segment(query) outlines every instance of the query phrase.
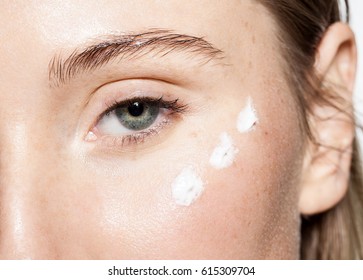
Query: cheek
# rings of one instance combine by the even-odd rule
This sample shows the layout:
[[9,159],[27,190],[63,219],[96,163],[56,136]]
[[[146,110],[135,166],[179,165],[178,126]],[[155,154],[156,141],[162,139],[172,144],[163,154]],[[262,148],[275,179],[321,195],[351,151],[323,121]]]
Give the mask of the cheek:
[[[263,119],[268,119],[260,113],[260,121],[254,130],[242,135],[236,131],[229,134],[236,146],[234,151],[238,150],[231,164],[219,169],[212,166],[209,159],[215,150],[215,146],[220,140],[218,135],[207,137],[203,134],[184,142],[184,148],[177,160],[163,164],[156,162],[151,172],[144,171],[142,178],[134,178],[134,183],[128,181],[126,185],[131,190],[126,200],[115,187],[114,194],[104,199],[104,223],[105,235],[114,236],[116,240],[122,239],[129,249],[122,252],[128,252],[128,257],[143,258],[228,258],[280,258],[295,257],[298,235],[297,188],[299,168],[299,137],[286,131],[291,131],[289,124],[282,127],[275,121],[271,122],[276,114],[271,108],[265,108],[265,114],[270,116],[268,125]],[[204,186],[204,190],[198,198],[188,206],[181,205],[173,197],[173,183],[185,166],[194,166]],[[156,169],[160,171],[156,177],[154,173]]]
[[[296,119],[289,111],[280,112],[281,103],[271,106],[268,101],[260,102],[256,99],[255,104],[258,116],[258,122],[253,129],[243,133],[238,132],[237,125],[238,108],[230,117],[230,126],[216,120],[213,127],[198,130],[194,127],[202,127],[208,120],[197,122],[180,129],[183,133],[170,140],[175,145],[167,145],[148,155],[143,155],[142,160],[124,162],[119,165],[124,167],[114,172],[106,171],[98,166],[99,173],[87,174],[83,180],[89,182],[90,195],[80,199],[74,204],[88,215],[76,215],[83,226],[81,231],[75,227],[82,235],[82,242],[93,245],[88,250],[97,253],[99,258],[134,258],[138,259],[153,258],[178,259],[209,258],[285,258],[296,257],[298,233],[297,188],[300,166],[301,136],[296,130],[294,122],[286,122],[280,126],[281,120]],[[174,199],[172,186],[176,179],[188,165],[193,167],[204,188],[199,197],[186,206]],[[211,163],[211,158],[220,142],[226,147],[230,146],[223,132],[226,132],[233,144],[231,151],[232,160],[223,165],[216,166]],[[85,221],[87,217],[92,217],[92,220]]]
[[[297,258],[299,231],[299,215],[297,206],[299,177],[301,165],[301,155],[302,149],[300,133],[288,133],[296,130],[295,123],[287,123],[282,127],[277,120],[286,119],[273,108],[262,109],[264,104],[259,104],[261,112],[260,117],[261,121],[256,125],[255,129],[245,134],[231,133],[238,152],[232,165],[223,169],[208,168],[204,176],[208,183],[203,196],[196,207],[198,213],[194,212],[194,224],[203,237],[200,242],[213,244],[214,254],[221,256],[235,258]],[[268,123],[264,120],[269,119]]]
[[[214,144],[206,148],[212,156],[216,150],[214,145],[223,142],[223,135],[219,131],[227,130],[235,146],[225,150],[231,154],[235,153],[233,163],[222,168],[216,166],[210,161],[203,176],[206,182],[205,192],[193,207],[193,216],[189,217],[195,233],[193,240],[199,238],[196,248],[203,248],[204,253],[211,254],[207,257],[246,258],[297,258],[299,234],[298,189],[302,160],[303,137],[298,128],[298,118],[289,99],[282,97],[271,102],[265,98],[256,99],[256,105],[258,120],[253,128],[246,129],[244,133],[239,133],[236,128],[223,122],[216,125],[210,130],[218,134],[209,137]],[[228,141],[224,141],[224,146],[228,147]],[[202,165],[206,159],[199,160]],[[281,111],[282,106],[287,109]],[[208,252],[204,248],[210,248]],[[231,121],[233,125],[237,122]]]

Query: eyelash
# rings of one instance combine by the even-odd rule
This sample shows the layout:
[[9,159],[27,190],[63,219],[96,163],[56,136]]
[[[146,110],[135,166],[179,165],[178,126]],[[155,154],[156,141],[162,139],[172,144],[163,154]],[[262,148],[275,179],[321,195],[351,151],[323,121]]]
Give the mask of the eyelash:
[[[108,104],[106,104],[107,108],[97,119],[95,123],[97,125],[98,123],[104,116],[109,114],[113,111],[119,107],[129,106],[136,102],[140,102],[150,104],[154,106],[157,106],[161,109],[165,109],[170,111],[166,116],[171,116],[177,114],[181,114],[185,113],[188,109],[188,104],[183,104],[177,99],[170,101],[165,100],[163,96],[159,98],[143,97],[137,97],[118,102],[118,101]],[[143,143],[147,138],[158,134],[166,125],[170,124],[171,120],[165,119],[155,125],[155,124],[145,130],[137,132],[133,134],[118,137],[106,135],[102,137],[108,147],[117,146],[121,146]]]
[[179,99],[175,99],[171,101],[168,101],[164,100],[163,95],[159,98],[141,97],[137,97],[118,102],[116,101],[111,104],[107,105],[107,109],[101,114],[98,120],[103,117],[103,116],[108,114],[117,108],[123,106],[128,106],[132,105],[135,101],[146,103],[153,105],[159,106],[160,108],[172,110],[174,114],[175,113],[182,113],[187,109],[188,105],[184,104],[179,104]]

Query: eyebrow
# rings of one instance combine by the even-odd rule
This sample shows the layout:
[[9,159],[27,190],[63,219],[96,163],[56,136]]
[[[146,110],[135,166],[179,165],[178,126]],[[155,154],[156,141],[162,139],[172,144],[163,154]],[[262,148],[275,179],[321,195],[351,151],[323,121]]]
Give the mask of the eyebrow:
[[201,63],[207,63],[212,60],[219,60],[223,58],[223,51],[215,47],[202,37],[199,37],[175,33],[169,30],[154,29],[146,32],[135,34],[109,35],[101,39],[96,39],[97,43],[81,48],[75,49],[68,57],[64,58],[59,54],[54,56],[50,61],[48,69],[49,71],[49,81],[51,86],[60,87],[82,73],[88,73],[116,60],[119,59],[118,63],[126,59],[130,60],[137,59],[147,54],[152,54],[156,56],[163,57],[176,52],[180,52],[189,54],[194,58],[199,58]]

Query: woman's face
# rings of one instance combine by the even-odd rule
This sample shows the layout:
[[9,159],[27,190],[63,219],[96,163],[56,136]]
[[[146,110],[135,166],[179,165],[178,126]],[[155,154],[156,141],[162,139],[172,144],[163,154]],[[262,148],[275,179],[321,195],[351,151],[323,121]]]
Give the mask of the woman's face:
[[0,15],[0,216],[0,258],[65,258],[100,259],[119,258],[135,259],[298,258],[299,228],[298,197],[304,145],[293,95],[284,77],[280,51],[276,38],[276,25],[265,9],[254,1],[111,1],[87,1],[2,1]]

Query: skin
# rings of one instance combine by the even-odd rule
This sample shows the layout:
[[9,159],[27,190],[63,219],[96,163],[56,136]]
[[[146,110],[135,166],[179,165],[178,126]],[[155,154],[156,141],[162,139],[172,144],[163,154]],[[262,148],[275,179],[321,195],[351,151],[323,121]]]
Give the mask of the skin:
[[[283,77],[283,70],[275,35],[270,29],[275,23],[263,7],[253,1],[207,1],[168,1],[162,4],[158,1],[107,1],[107,5],[92,1],[38,1],[1,1],[8,8],[0,10],[0,66],[0,259],[67,259],[255,259],[274,258],[293,259],[299,257],[299,195],[305,150],[305,137],[299,129],[298,116],[292,93]],[[80,75],[60,87],[49,86],[48,65],[54,55],[68,55],[100,36],[125,32],[142,32],[150,28],[170,29],[177,33],[203,37],[215,47],[223,51],[224,58],[202,63],[197,59],[177,51],[157,60],[150,54],[125,62],[113,62],[99,69]],[[95,141],[86,141],[85,137],[110,102],[137,96],[140,91],[155,98],[161,93],[170,100],[179,99],[189,109],[172,117],[169,125],[139,143],[115,144],[114,137],[98,135]],[[177,205],[171,197],[171,184],[182,169],[190,165],[194,166],[205,184],[204,193],[189,207]],[[239,151],[232,166],[217,171],[207,162],[223,131],[230,135]],[[240,134],[235,127],[238,114],[251,96],[260,121],[253,131]]]

